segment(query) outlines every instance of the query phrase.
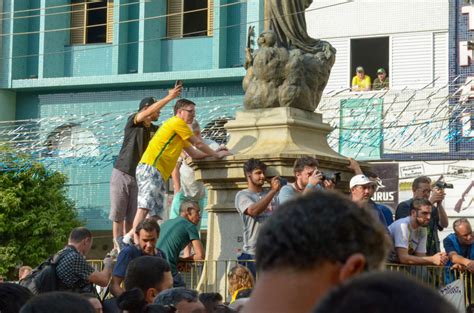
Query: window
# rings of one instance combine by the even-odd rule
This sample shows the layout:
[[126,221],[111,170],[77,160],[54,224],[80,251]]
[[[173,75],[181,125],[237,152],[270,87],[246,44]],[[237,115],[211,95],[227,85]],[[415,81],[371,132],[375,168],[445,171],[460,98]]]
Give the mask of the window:
[[113,25],[113,0],[80,0],[72,3],[71,12],[71,44],[82,44],[105,43],[112,43]]
[[385,69],[387,77],[389,77],[389,37],[378,37],[374,38],[351,39],[351,57],[350,82],[352,81],[352,77],[356,75],[356,67],[363,66],[366,75],[370,76],[372,83],[377,77],[377,70],[381,68]]
[[213,24],[213,12],[214,0],[168,0],[167,38],[177,38],[201,36],[212,36]]

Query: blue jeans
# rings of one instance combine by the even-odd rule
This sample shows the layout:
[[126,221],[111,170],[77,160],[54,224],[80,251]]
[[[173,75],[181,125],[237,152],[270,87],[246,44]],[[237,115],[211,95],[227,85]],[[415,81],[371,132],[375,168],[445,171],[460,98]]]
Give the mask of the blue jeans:
[[239,264],[246,267],[250,270],[254,277],[255,279],[256,277],[256,270],[255,259],[255,255],[248,254],[243,252],[237,259],[239,260],[238,264]]

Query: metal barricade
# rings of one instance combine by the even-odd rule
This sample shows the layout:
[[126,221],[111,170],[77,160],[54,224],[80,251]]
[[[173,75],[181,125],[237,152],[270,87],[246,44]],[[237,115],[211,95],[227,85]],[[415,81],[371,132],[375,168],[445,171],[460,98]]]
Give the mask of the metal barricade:
[[[187,287],[202,292],[217,292],[227,297],[229,288],[228,274],[232,267],[238,264],[238,260],[204,260],[202,261],[191,261],[181,262],[179,269]],[[472,274],[468,272],[462,272],[458,270],[451,270],[447,267],[439,266],[393,264],[387,263],[385,266],[386,270],[403,273],[412,277],[416,280],[438,290],[444,287],[448,284],[458,279],[462,279],[464,285],[466,306],[474,302],[474,291]],[[89,264],[98,270],[102,270],[102,260],[88,260]]]

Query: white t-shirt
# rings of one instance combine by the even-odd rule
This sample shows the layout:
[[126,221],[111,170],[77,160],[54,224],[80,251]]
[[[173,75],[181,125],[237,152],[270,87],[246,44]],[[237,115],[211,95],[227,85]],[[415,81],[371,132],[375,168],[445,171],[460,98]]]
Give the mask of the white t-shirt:
[[413,229],[410,224],[410,216],[407,217],[397,220],[388,227],[391,236],[393,241],[394,247],[392,252],[389,257],[389,262],[393,262],[398,263],[400,262],[395,248],[404,248],[408,249],[408,255],[415,255],[417,252],[422,254],[426,253],[427,234],[427,227],[418,227],[417,229]]
[[[204,184],[200,181],[195,181],[195,174],[193,169],[183,159],[180,169],[180,184],[185,197],[191,200],[198,201],[204,198],[206,192]],[[204,141],[211,149],[216,150],[219,148],[219,145],[214,141],[208,139],[204,139]]]

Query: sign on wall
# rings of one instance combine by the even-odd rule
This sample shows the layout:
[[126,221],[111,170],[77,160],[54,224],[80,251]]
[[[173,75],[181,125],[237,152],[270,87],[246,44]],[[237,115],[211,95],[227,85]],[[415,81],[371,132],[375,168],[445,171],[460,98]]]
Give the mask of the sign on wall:
[[378,175],[381,180],[384,187],[377,190],[372,199],[373,201],[389,206],[394,213],[399,201],[399,163],[391,163],[377,163],[371,164],[371,170]]
[[381,151],[381,147],[383,139],[382,132],[382,121],[383,99],[345,99],[340,101],[340,122],[339,145],[339,152],[340,154],[360,160],[371,160],[380,159]]

